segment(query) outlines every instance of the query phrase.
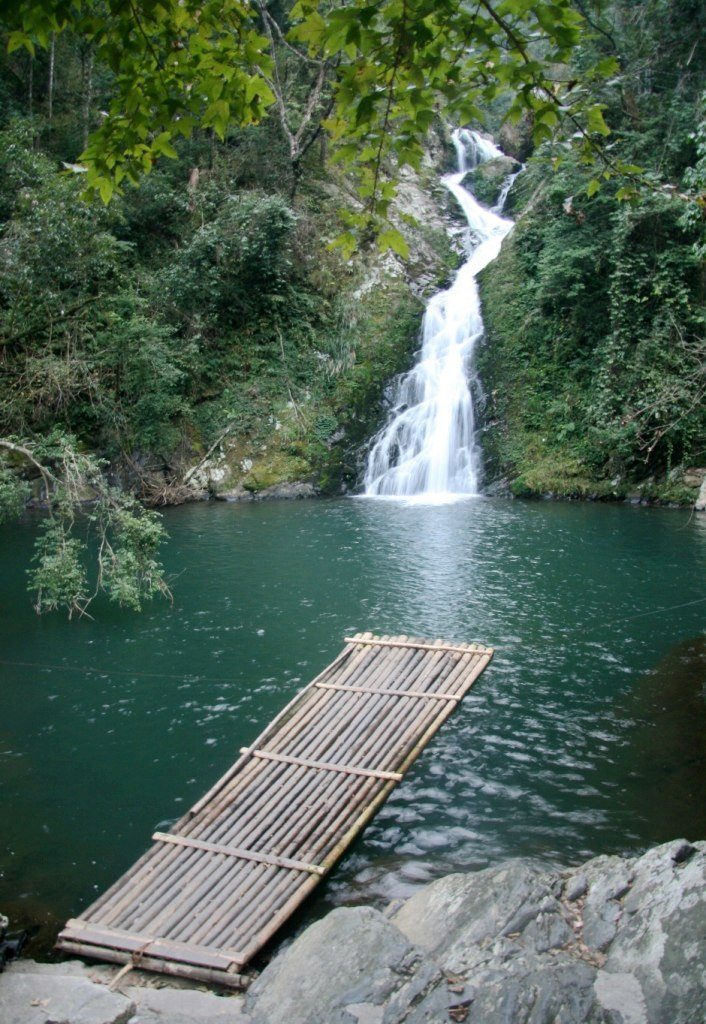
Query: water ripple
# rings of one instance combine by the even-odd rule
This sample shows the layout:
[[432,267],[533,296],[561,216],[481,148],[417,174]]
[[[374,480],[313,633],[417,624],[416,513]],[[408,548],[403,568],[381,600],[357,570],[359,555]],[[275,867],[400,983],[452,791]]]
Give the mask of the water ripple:
[[164,561],[175,576],[175,606],[151,604],[141,616],[98,605],[93,623],[36,618],[23,590],[33,535],[31,524],[1,531],[4,591],[0,598],[0,647],[4,659],[36,667],[5,665],[0,690],[0,757],[3,765],[0,903],[6,912],[56,920],[75,915],[142,852],[150,834],[198,798],[299,688],[337,654],[343,636],[360,629],[496,644],[494,661],[323,887],[311,913],[333,903],[401,897],[438,874],[476,868],[517,853],[565,863],[603,852],[633,851],[678,834],[705,835],[703,604],[645,617],[647,610],[676,606],[701,597],[706,576],[706,529],[679,512],[581,505],[525,504],[486,500],[437,506],[341,501],[246,507],[215,505],[172,509],[166,517],[171,539]]

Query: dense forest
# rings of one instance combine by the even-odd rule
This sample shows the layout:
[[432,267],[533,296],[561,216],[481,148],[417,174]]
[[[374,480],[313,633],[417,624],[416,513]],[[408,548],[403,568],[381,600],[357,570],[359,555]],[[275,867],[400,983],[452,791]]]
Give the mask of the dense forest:
[[[32,578],[40,608],[84,607],[92,590],[73,529],[80,501],[93,498],[90,515],[101,539],[98,586],[132,606],[164,586],[155,554],[162,528],[150,508],[221,490],[256,495],[278,484],[305,481],[326,494],[356,487],[364,445],[382,420],[386,383],[412,363],[425,295],[448,279],[458,259],[445,228],[454,215],[437,175],[449,162],[455,107],[417,116],[428,132],[422,156],[386,212],[388,227],[360,238],[360,188],[348,166],[331,160],[331,109],[325,77],[302,45],[287,38],[288,12],[276,4],[262,14],[278,99],[258,124],[201,125],[183,139],[161,139],[162,156],[136,186],[86,198],[80,156],[107,116],[117,77],[86,39],[69,31],[53,34],[46,47],[16,47],[9,27],[0,58],[0,436],[4,454],[0,491],[4,512],[17,513],[30,496],[54,491],[54,514],[46,524]],[[511,81],[481,110],[467,111],[472,127],[494,134],[507,153],[526,164],[508,200],[518,226],[482,280],[487,338],[480,354],[487,480],[505,477],[514,493],[648,498],[687,502],[695,497],[687,469],[704,461],[704,190],[706,186],[706,16],[699,0],[578,0],[570,9],[584,18],[571,64],[551,67],[558,77],[579,79],[601,62],[607,73],[590,81],[600,108],[592,151],[572,145],[573,115],[563,123],[549,107],[515,113]]]
[[[706,281],[702,205],[684,200],[689,190],[703,191],[706,166],[706,11],[702,3],[615,2],[591,18],[592,33],[576,63],[596,55],[616,58],[620,71],[598,91],[611,132],[606,151],[607,180],[575,158],[570,149],[543,146],[533,154],[509,199],[517,224],[500,257],[486,272],[483,293],[487,338],[480,357],[480,369],[488,394],[484,445],[492,470],[510,477],[516,494],[546,493],[623,498],[631,495],[687,502],[695,496],[687,468],[703,464],[706,451],[705,347]],[[629,175],[611,175],[611,164],[619,160],[643,169],[643,182],[636,188]]]

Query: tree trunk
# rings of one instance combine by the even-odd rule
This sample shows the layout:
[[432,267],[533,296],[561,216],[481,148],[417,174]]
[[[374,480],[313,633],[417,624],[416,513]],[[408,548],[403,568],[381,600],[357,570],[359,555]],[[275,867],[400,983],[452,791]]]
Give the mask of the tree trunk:
[[83,149],[85,150],[87,146],[90,129],[90,119],[93,89],[93,77],[94,55],[92,50],[83,54]]
[[297,194],[302,174],[302,170],[299,157],[294,157],[291,162],[292,180],[289,197],[290,204],[293,205]]
[[51,125],[53,117],[53,101],[54,83],[55,61],[56,33],[52,33],[49,58],[48,102],[48,120]]

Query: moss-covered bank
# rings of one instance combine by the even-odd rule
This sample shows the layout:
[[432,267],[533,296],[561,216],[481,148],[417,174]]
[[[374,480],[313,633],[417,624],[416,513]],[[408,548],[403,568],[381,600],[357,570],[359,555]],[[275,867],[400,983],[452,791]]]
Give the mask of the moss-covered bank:
[[[539,228],[529,213],[505,243],[500,258],[483,273],[481,287],[486,334],[476,357],[485,392],[481,432],[487,484],[503,479],[512,495],[526,497],[544,496],[682,504],[694,504],[704,473],[703,453],[699,446],[701,409],[690,411],[692,447],[672,448],[672,457],[656,464],[644,456],[627,401],[612,419],[598,410],[608,395],[605,381],[615,375],[601,360],[601,348],[590,329],[585,330],[586,351],[572,351],[568,326],[543,313],[536,274],[529,273],[528,260],[538,258],[528,247]],[[584,316],[595,302],[594,325],[602,323],[606,298],[596,292],[585,299]],[[586,277],[595,269],[589,249],[583,255]]]
[[238,496],[239,491],[255,496],[285,483],[308,482],[320,493],[339,493],[354,486],[361,469],[360,462],[366,439],[374,433],[384,415],[384,397],[389,380],[410,367],[418,336],[423,305],[404,281],[390,276],[349,298],[346,322],[341,330],[339,359],[319,353],[316,367],[291,369],[298,382],[296,388],[285,374],[275,386],[267,388],[253,384],[241,395],[241,417],[247,428],[227,438],[197,474],[196,482],[216,495]]

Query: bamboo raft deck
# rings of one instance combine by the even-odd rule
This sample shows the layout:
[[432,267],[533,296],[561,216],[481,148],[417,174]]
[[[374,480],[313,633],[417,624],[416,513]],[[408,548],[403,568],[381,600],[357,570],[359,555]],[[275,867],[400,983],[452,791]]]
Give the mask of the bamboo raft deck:
[[155,832],[151,848],[79,918],[70,920],[59,936],[57,947],[67,952],[234,987],[242,985],[240,972],[309,894],[363,828],[492,659],[492,648],[360,633],[346,640],[342,653],[282,710],[220,780],[167,833]]

